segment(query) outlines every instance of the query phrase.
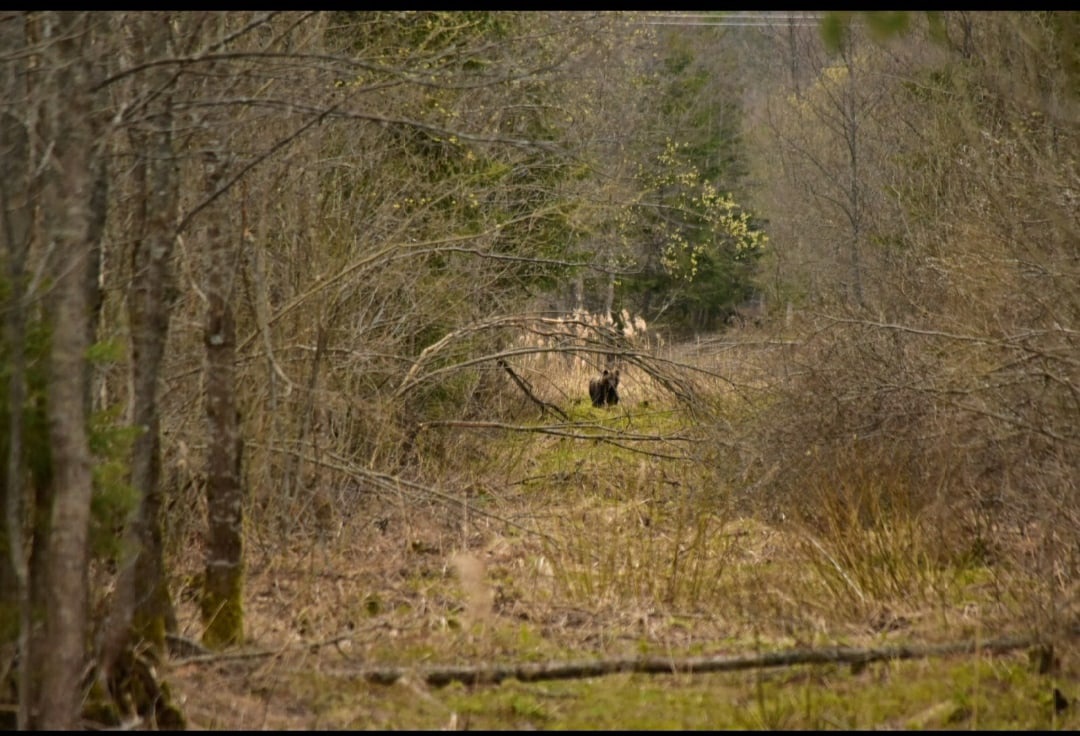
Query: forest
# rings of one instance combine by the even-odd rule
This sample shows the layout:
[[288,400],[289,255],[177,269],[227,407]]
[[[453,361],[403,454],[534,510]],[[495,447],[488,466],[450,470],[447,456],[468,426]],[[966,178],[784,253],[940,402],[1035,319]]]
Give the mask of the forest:
[[606,11],[0,11],[0,498],[0,725],[7,729],[647,729],[1080,728],[1080,12],[610,12]]

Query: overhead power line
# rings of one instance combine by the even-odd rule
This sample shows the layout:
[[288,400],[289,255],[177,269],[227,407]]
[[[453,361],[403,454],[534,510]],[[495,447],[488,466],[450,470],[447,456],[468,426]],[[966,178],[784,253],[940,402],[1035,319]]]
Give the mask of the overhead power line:
[[645,19],[639,23],[651,25],[705,26],[728,27],[765,27],[779,25],[816,26],[823,16],[817,13],[795,14],[791,13],[773,14],[758,12],[708,13],[681,12],[666,12],[645,14]]
[[711,19],[715,20],[746,19],[762,20],[773,19],[817,19],[824,16],[819,13],[783,13],[749,12],[710,13],[694,12],[665,11],[661,12],[642,13],[647,17],[688,18]]
[[712,27],[774,27],[782,25],[793,25],[797,27],[814,27],[817,23],[801,22],[790,23],[772,22],[753,22],[731,23],[724,23],[669,21],[642,21],[641,24],[647,25],[670,26],[689,26]]

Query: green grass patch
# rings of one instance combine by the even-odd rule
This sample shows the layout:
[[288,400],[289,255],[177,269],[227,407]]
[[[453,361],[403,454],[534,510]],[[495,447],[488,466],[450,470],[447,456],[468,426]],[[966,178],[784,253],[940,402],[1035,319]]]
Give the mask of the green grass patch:
[[1031,671],[1023,654],[1007,657],[877,663],[857,672],[842,666],[803,666],[780,670],[733,674],[650,676],[633,674],[583,680],[528,683],[509,681],[495,687],[473,688],[457,685],[433,693],[473,729],[543,728],[548,729],[856,729],[889,728],[916,729],[1071,729],[1080,724],[1074,708],[1061,712],[1054,710],[1052,681]]

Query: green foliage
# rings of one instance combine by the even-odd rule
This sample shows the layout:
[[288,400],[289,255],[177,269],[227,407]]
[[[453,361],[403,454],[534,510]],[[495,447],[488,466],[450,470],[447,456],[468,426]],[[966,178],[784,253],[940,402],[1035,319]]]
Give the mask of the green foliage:
[[94,413],[90,419],[89,444],[94,459],[93,474],[93,493],[91,501],[91,523],[90,536],[92,553],[99,558],[117,558],[121,553],[122,529],[139,502],[139,495],[129,482],[129,461],[133,442],[142,431],[138,428],[119,424],[122,407],[115,406]]
[[1058,56],[1066,79],[1066,83],[1069,93],[1074,99],[1080,97],[1080,12],[1051,12],[1049,21],[1054,31]]
[[[94,556],[109,557],[119,554],[120,530],[138,501],[137,494],[127,481],[131,445],[139,431],[135,428],[119,425],[121,407],[116,406],[93,414],[89,419],[88,440],[94,461],[93,476],[91,546]],[[34,319],[27,325],[24,346],[26,361],[26,400],[23,406],[23,461],[33,489],[47,489],[52,481],[51,449],[47,408],[48,356],[51,330],[46,322]],[[0,389],[3,393],[3,401],[0,405],[0,451],[6,459],[10,445],[9,431],[10,427],[9,384],[11,377],[10,345],[0,342],[0,355],[3,359],[0,369]],[[114,341],[96,343],[87,351],[88,358],[97,363],[110,363],[123,355],[122,345]],[[46,509],[36,509],[37,514],[46,513]],[[34,498],[45,498],[41,493],[35,493]]]
[[[655,82],[659,100],[657,104],[659,117],[673,125],[684,155],[697,165],[704,180],[733,182],[745,174],[745,163],[741,154],[740,120],[742,109],[738,85],[719,85],[717,77],[734,72],[732,62],[724,57],[718,61],[710,58],[708,64],[698,58],[683,36],[677,35],[670,38],[668,55],[662,60],[661,69]],[[655,92],[649,88],[645,95]]]
[[101,365],[116,363],[124,359],[126,355],[126,345],[122,340],[116,339],[107,339],[97,341],[90,346],[87,351],[87,359],[90,363]]
[[666,317],[673,325],[701,330],[718,328],[733,306],[747,299],[752,293],[751,281],[757,261],[764,251],[768,239],[750,213],[737,204],[730,194],[718,190],[714,183],[701,174],[690,150],[669,140],[652,168],[641,167],[639,176],[643,186],[651,195],[649,202],[638,207],[633,225],[638,237],[654,244],[640,276],[624,278],[624,293],[637,296],[641,301],[637,306],[650,319],[657,317],[656,302],[663,298]]
[[[7,486],[12,411],[22,413],[22,456],[16,460],[27,487],[23,494],[22,522],[26,539],[35,536],[34,545],[40,545],[49,531],[53,476],[48,410],[49,357],[51,342],[51,324],[36,312],[28,314],[21,349],[25,364],[25,391],[22,406],[10,406],[13,346],[9,344],[7,330],[0,345],[0,455],[4,458],[5,470],[0,476],[0,497],[6,501],[11,490]],[[119,407],[91,415],[88,430],[88,439],[93,458],[90,535],[90,552],[98,558],[119,557],[123,526],[138,501],[137,495],[127,481],[129,453],[135,430],[117,424],[121,412]],[[9,596],[14,590],[6,590],[0,598],[0,641],[12,641],[18,633],[19,620],[16,608]],[[88,349],[87,358],[97,363],[107,363],[121,356],[117,344],[98,344]],[[0,529],[0,553],[4,555],[3,565],[9,565],[8,526],[6,522]]]
[[[821,22],[821,33],[827,48],[834,53],[839,51],[845,43],[852,24],[857,16],[864,21],[873,38],[879,41],[885,41],[906,33],[911,25],[911,11],[832,11],[825,14]],[[941,11],[925,11],[932,37],[943,40],[945,32],[943,18]]]
[[864,16],[868,27],[874,37],[883,40],[902,34],[908,30],[910,23],[910,11],[876,11],[874,12],[865,12]]
[[620,215],[614,226],[627,252],[619,265],[637,273],[622,277],[617,284],[617,305],[678,331],[699,331],[719,328],[735,306],[753,294],[752,279],[767,240],[759,222],[740,203],[739,187],[747,170],[741,135],[742,93],[737,57],[727,52],[716,53],[714,46],[689,32],[666,34],[654,73],[643,82],[641,105],[647,119],[664,120],[663,135],[651,130],[643,133],[632,183],[636,203]]
[[[23,462],[30,474],[31,483],[34,488],[45,488],[51,483],[51,452],[49,439],[46,394],[48,375],[48,355],[51,331],[47,323],[39,320],[33,320],[27,323],[23,349],[26,363],[26,387],[25,402],[21,410],[23,414]],[[10,444],[10,413],[13,407],[9,407],[11,370],[10,347],[4,339],[0,344],[0,389],[3,393],[0,405],[0,451],[7,460]]]
[[[118,533],[139,499],[127,479],[132,444],[139,430],[118,425],[122,409],[120,405],[94,413],[90,418],[89,437],[90,449],[94,459],[93,478],[91,545],[96,557],[110,557],[119,552],[120,537]],[[26,365],[26,398],[23,407],[23,461],[33,490],[48,489],[52,481],[52,447],[49,435],[49,355],[52,331],[50,323],[36,315],[29,315],[23,348]],[[0,343],[0,386],[4,399],[0,406],[0,453],[5,459],[10,451],[11,407],[8,400],[12,375],[11,346],[3,339]],[[120,340],[102,340],[86,350],[86,359],[97,364],[105,364],[121,360],[126,352]]]
[[[19,412],[22,416],[21,457],[17,459],[20,467],[24,491],[21,499],[23,528],[47,532],[49,521],[48,509],[25,508],[30,499],[48,501],[52,480],[51,450],[46,400],[46,385],[48,377],[49,328],[43,320],[30,318],[24,328],[22,351],[25,364],[23,401],[21,406],[11,406],[11,385],[13,365],[13,352],[6,324],[0,341],[0,452],[5,467],[0,477],[0,500],[5,506],[12,491],[8,486],[8,465],[10,461],[12,412]],[[18,633],[19,615],[13,586],[0,592],[0,642],[12,641]],[[0,524],[0,579],[5,587],[14,583],[7,524]],[[9,282],[0,277],[0,302],[14,308],[7,299]]]
[[931,38],[940,43],[946,40],[947,34],[944,19],[944,13],[941,11],[926,11],[925,13],[928,23],[928,27]]
[[485,39],[499,39],[507,37],[517,26],[513,14],[487,11],[334,11],[328,35],[335,44],[347,44],[355,53],[374,58],[390,66],[412,54],[423,55],[427,58],[427,70],[438,70],[450,67],[474,70],[487,68],[487,61],[478,53],[463,55],[437,53],[449,49],[461,49]]

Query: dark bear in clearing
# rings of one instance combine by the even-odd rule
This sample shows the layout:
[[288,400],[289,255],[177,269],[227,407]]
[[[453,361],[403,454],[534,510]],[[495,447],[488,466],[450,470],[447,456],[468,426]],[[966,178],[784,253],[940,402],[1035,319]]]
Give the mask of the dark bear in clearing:
[[610,371],[605,369],[600,377],[591,379],[589,383],[589,394],[594,407],[609,406],[618,404],[619,399],[617,391],[619,380],[619,370]]

